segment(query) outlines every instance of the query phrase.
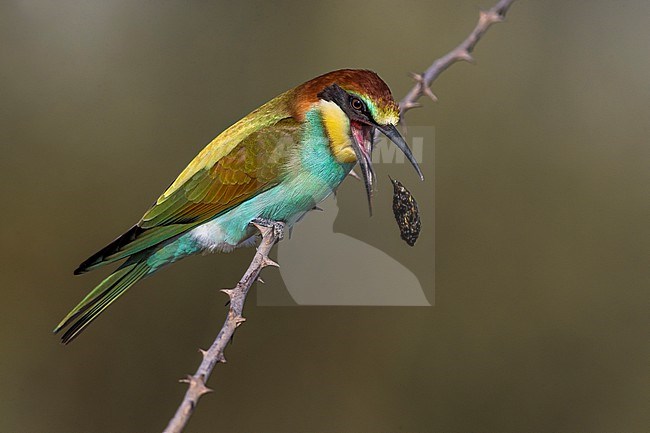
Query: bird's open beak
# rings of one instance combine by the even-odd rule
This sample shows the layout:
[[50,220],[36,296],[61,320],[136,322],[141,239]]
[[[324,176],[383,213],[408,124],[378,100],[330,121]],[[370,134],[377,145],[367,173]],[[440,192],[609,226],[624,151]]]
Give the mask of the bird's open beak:
[[424,180],[424,178],[420,168],[409,147],[404,139],[400,134],[397,129],[394,125],[384,125],[386,126],[376,125],[377,129],[381,132],[395,144],[405,155],[411,163],[415,169],[420,178],[420,180]]
[[360,166],[367,194],[369,210],[372,216],[372,201],[373,187],[375,176],[371,158],[373,133],[374,127],[369,125],[353,121],[351,123],[351,129],[353,140],[353,149],[356,155],[358,164]]
[[374,128],[376,128],[390,139],[406,156],[414,167],[422,181],[424,178],[419,166],[407,144],[394,125],[370,125],[354,121],[351,121],[351,130],[353,138],[353,148],[360,166],[367,194],[370,213],[372,215],[372,198],[375,175],[372,164],[371,156],[374,132]]

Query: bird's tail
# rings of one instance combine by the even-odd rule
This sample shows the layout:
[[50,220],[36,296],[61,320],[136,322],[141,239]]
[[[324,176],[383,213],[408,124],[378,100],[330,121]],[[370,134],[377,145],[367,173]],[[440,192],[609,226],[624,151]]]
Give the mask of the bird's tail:
[[75,338],[100,314],[129,288],[153,270],[147,263],[149,254],[143,252],[132,257],[99,284],[74,308],[67,315],[53,331],[57,333],[72,323],[61,338],[63,344],[67,344]]

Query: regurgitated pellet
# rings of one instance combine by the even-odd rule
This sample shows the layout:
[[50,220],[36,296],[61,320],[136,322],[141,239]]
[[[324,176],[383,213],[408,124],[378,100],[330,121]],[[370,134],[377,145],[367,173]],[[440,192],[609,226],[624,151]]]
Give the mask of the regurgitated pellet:
[[398,181],[391,178],[394,187],[393,200],[393,210],[396,221],[400,230],[401,238],[413,247],[420,233],[421,227],[418,205],[412,194]]

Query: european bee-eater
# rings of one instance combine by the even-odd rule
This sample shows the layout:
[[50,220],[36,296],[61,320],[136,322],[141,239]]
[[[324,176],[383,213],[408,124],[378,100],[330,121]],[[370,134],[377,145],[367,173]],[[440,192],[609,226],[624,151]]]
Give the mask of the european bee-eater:
[[255,219],[282,221],[290,228],[297,220],[336,189],[356,164],[360,165],[369,202],[373,191],[374,175],[371,156],[375,128],[383,133],[404,152],[422,180],[422,174],[408,146],[395,127],[399,119],[398,107],[387,85],[376,73],[366,70],[345,69],[331,72],[308,81],[278,96],[252,112],[221,133],[198,154],[136,224],[125,233],[82,263],[73,273],[78,274],[124,259],[124,263],[89,293],[55,328],[55,333],[70,325],[62,337],[62,343],[69,343],[112,303],[139,280],[180,259],[198,253],[229,252],[238,247],[253,245],[258,236],[251,222]]

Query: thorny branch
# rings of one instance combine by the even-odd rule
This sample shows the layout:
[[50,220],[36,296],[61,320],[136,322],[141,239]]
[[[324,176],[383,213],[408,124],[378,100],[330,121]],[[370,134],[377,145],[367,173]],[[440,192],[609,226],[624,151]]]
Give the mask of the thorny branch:
[[[225,362],[224,350],[239,325],[245,321],[242,315],[244,303],[249,290],[254,282],[258,279],[260,271],[267,266],[279,266],[267,256],[274,244],[283,237],[284,224],[280,222],[258,221],[254,223],[262,235],[262,240],[247,271],[234,289],[222,289],[230,297],[230,307],[224,324],[212,345],[207,351],[201,350],[203,360],[194,375],[189,375],[181,381],[190,384],[179,407],[163,433],[181,433],[188,422],[201,396],[212,391],[205,385],[215,365],[219,362]],[[438,59],[422,74],[411,74],[417,83],[400,102],[400,116],[410,109],[421,106],[417,101],[424,94],[436,102],[437,98],[429,87],[439,75],[453,64],[460,61],[473,62],[472,53],[477,43],[492,24],[502,22],[509,8],[515,0],[499,0],[496,5],[486,11],[481,11],[479,19],[475,27],[468,37],[454,49]]]
[[212,391],[206,386],[206,382],[217,362],[226,363],[224,353],[225,347],[231,339],[237,327],[245,321],[242,315],[245,300],[249,290],[254,282],[259,279],[259,273],[264,267],[271,266],[278,267],[278,264],[271,260],[268,256],[274,244],[283,237],[284,224],[280,222],[266,221],[257,221],[253,224],[261,232],[262,238],[255,255],[249,267],[234,289],[222,289],[230,298],[230,307],[225,321],[218,335],[209,350],[200,350],[203,360],[194,375],[190,375],[180,381],[190,384],[188,389],[174,416],[163,433],[179,433],[183,430],[194,410],[201,396]]
[[478,22],[473,30],[465,40],[455,48],[443,56],[435,60],[427,70],[419,75],[415,73],[411,74],[416,83],[413,87],[399,103],[400,115],[401,119],[408,110],[422,106],[417,101],[421,96],[426,95],[435,102],[437,98],[430,87],[433,82],[439,75],[453,64],[460,61],[465,61],[473,63],[474,59],[471,54],[479,40],[487,31],[492,24],[499,23],[503,21],[508,10],[515,0],[499,0],[496,5],[486,11],[481,11]]

